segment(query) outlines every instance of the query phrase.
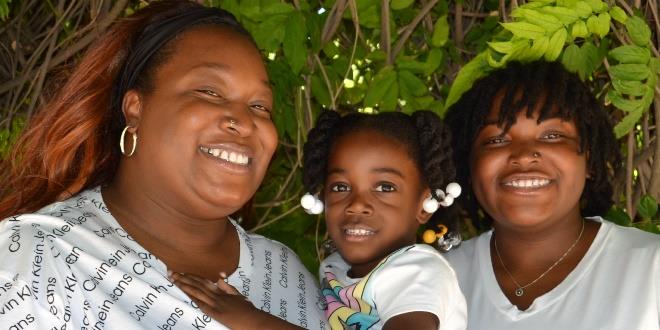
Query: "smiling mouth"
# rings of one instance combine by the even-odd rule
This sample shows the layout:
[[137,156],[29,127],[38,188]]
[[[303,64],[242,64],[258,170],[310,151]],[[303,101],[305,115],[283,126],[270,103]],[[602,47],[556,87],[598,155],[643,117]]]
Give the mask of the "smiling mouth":
[[252,162],[252,159],[245,154],[238,152],[226,150],[218,148],[211,148],[200,146],[199,148],[202,152],[214,157],[236,165],[247,166]]
[[541,188],[549,185],[552,182],[548,179],[514,179],[516,180],[511,180],[504,183],[504,185],[509,187],[529,189]]
[[345,228],[343,231],[346,236],[351,236],[362,237],[371,236],[375,234],[375,231],[367,229],[361,228]]

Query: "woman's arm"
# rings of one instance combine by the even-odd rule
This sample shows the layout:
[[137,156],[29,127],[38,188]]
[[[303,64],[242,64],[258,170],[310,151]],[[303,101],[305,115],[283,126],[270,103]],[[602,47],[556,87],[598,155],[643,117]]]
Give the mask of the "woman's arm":
[[383,330],[407,329],[424,330],[435,330],[439,329],[439,321],[436,315],[428,312],[410,312],[395,316],[386,321],[383,327]]

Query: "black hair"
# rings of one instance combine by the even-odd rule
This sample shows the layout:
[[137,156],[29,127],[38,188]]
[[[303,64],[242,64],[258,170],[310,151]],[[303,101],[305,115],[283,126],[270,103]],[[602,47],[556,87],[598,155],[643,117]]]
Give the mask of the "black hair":
[[488,228],[493,220],[486,214],[480,215],[478,202],[475,198],[471,188],[470,177],[470,157],[473,144],[478,134],[484,126],[498,96],[502,96],[497,123],[506,132],[516,121],[517,115],[524,110],[527,118],[532,118],[538,110],[538,123],[551,118],[575,122],[580,141],[580,153],[587,153],[587,170],[589,174],[581,198],[581,212],[583,216],[603,215],[614,204],[612,199],[614,176],[621,163],[619,146],[613,132],[613,127],[607,114],[589,88],[576,74],[568,72],[560,63],[554,62],[535,61],[530,63],[511,62],[505,68],[497,70],[477,81],[449,110],[445,119],[452,131],[454,139],[454,159],[456,163],[458,182],[466,189],[466,195],[460,201],[476,225],[482,229]]
[[138,33],[134,35],[131,41],[131,45],[118,73],[115,84],[111,101],[113,110],[120,120],[115,126],[115,130],[122,129],[125,125],[122,113],[122,103],[124,94],[131,89],[135,89],[145,92],[152,90],[153,80],[157,69],[167,60],[173,52],[172,46],[181,34],[195,27],[208,26],[219,26],[226,27],[241,35],[254,44],[256,49],[256,44],[250,34],[237,20],[234,15],[223,9],[207,7],[188,0],[164,0],[151,3],[141,11],[154,13]]
[[[434,195],[436,189],[444,190],[447,184],[454,181],[455,171],[452,159],[450,131],[438,116],[430,111],[418,111],[410,115],[398,112],[384,112],[376,114],[368,114],[355,112],[342,116],[334,111],[324,111],[319,116],[313,129],[309,132],[307,141],[304,146],[303,163],[303,183],[306,190],[313,194],[318,192],[325,182],[329,155],[334,144],[340,137],[359,130],[371,130],[393,139],[403,144],[417,167],[424,185],[429,187]],[[444,223],[451,231],[456,229],[455,217],[447,217],[446,212],[437,211],[433,215],[428,223]]]

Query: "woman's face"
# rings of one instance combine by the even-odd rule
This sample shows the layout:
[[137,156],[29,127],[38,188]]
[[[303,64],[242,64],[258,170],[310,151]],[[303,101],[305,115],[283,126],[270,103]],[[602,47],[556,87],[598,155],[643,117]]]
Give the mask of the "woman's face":
[[138,169],[134,177],[157,201],[164,201],[166,207],[193,213],[200,217],[215,218],[228,215],[236,211],[255,193],[263,178],[278,141],[277,133],[271,118],[273,98],[267,74],[259,52],[247,38],[228,28],[215,26],[192,28],[173,40],[172,51],[166,60],[156,71],[151,90],[141,94],[138,102],[124,101],[129,126],[137,126],[138,144],[134,159]]
[[471,175],[473,191],[481,207],[496,221],[496,225],[514,228],[550,228],[558,221],[572,219],[569,215],[573,216],[580,215],[579,205],[587,174],[586,155],[580,152],[579,136],[574,122],[553,118],[537,123],[538,113],[527,119],[524,108],[517,117],[515,123],[506,133],[495,124],[499,110],[495,109],[489,116],[487,123],[478,134],[472,146],[471,161]]

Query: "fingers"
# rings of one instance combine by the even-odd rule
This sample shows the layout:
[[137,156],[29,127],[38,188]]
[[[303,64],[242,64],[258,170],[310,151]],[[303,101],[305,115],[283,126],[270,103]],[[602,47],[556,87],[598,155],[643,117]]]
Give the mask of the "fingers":
[[183,279],[188,283],[205,289],[212,292],[218,293],[219,291],[215,283],[211,281],[196,275],[192,274],[172,273],[171,277],[175,280]]
[[220,278],[216,283],[218,289],[227,294],[234,295],[241,295],[241,293],[235,288],[231,285],[226,282],[226,274],[222,272],[220,274]]

